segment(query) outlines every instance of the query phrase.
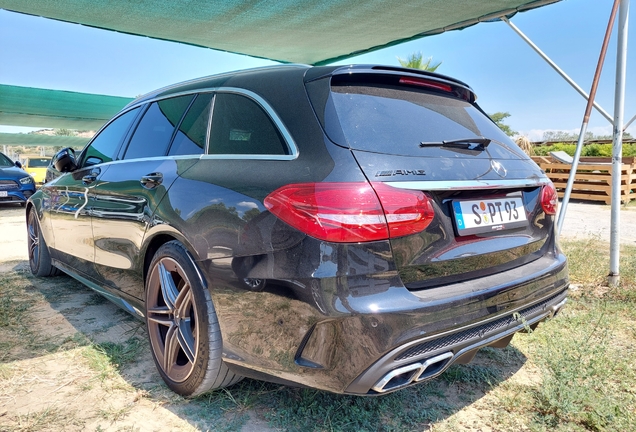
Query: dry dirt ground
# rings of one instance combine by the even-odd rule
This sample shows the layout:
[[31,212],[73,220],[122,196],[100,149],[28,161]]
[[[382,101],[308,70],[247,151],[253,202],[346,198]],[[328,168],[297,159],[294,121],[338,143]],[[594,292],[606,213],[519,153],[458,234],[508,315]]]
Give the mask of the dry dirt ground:
[[[180,431],[203,430],[218,430],[217,425],[206,420],[203,412],[188,406],[189,402],[175,395],[164,386],[153,364],[145,337],[145,326],[80,284],[67,277],[40,279],[30,277],[28,270],[24,209],[0,205],[0,281],[20,290],[19,301],[10,307],[28,302],[29,329],[20,322],[11,322],[11,310],[0,310],[7,317],[0,324],[11,327],[11,331],[0,337],[0,431],[69,430],[173,430]],[[610,206],[578,203],[570,203],[562,236],[569,238],[595,238],[609,242]],[[489,394],[484,394],[472,399],[453,414],[450,423],[462,430],[493,430],[480,421],[481,411],[487,408]],[[636,244],[636,208],[628,207],[621,210],[621,243],[632,245]],[[255,412],[246,409],[247,419],[239,428],[243,431],[275,431]],[[511,369],[509,380],[530,381],[537,378],[530,363]],[[443,425],[432,424],[433,431],[447,428]],[[116,363],[118,359],[127,366],[121,369]]]

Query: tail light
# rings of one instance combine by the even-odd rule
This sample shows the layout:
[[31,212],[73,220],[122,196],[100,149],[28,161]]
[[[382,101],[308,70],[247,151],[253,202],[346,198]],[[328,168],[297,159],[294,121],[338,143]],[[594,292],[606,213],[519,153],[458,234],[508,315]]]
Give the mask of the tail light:
[[557,211],[558,201],[558,197],[556,189],[553,183],[551,182],[543,186],[541,193],[541,206],[545,213],[549,215],[554,215]]
[[358,182],[360,183],[312,183],[294,184],[281,187],[266,197],[264,203],[270,212],[293,227],[311,236],[322,240],[334,242],[360,242],[381,240],[413,234],[425,230],[434,217],[434,211],[429,198],[422,192],[394,188],[381,183]]

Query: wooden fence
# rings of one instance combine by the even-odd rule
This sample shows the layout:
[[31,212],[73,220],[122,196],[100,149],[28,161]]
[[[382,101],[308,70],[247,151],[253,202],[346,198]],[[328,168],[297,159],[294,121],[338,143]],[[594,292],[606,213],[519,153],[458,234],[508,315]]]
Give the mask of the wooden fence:
[[[611,158],[593,157],[581,157],[576,174],[571,195],[572,199],[600,201],[610,204],[611,200],[612,165]],[[535,156],[531,158],[546,172],[557,188],[559,197],[563,197],[571,169],[571,165],[557,161],[549,156]],[[636,157],[627,157],[622,159],[621,170],[621,202],[626,203],[636,198]]]

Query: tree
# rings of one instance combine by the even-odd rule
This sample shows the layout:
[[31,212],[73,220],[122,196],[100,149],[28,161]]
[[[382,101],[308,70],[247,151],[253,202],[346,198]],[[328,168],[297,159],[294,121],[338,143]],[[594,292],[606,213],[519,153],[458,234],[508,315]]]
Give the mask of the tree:
[[432,57],[429,57],[425,62],[423,59],[423,54],[420,52],[409,55],[406,60],[399,57],[397,58],[402,67],[417,69],[431,72],[435,72],[441,64],[441,62],[432,65]]
[[502,121],[511,116],[508,112],[497,112],[489,115],[490,117],[495,123],[506,135],[511,136],[517,135],[517,132],[513,130],[507,125]]

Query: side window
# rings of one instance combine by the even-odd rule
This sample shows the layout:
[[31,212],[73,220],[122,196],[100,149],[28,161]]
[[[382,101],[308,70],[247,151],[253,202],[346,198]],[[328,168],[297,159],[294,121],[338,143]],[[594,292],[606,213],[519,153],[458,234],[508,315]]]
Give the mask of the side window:
[[138,114],[139,108],[135,108],[122,115],[113,121],[94,138],[90,145],[86,150],[83,156],[82,166],[88,166],[112,161],[115,157],[115,153],[126,134],[132,122]]
[[175,128],[193,97],[192,95],[185,96],[167,99],[152,103],[139,123],[131,139],[123,159],[127,160],[137,158],[164,156],[166,152]]
[[288,148],[277,128],[269,117],[259,105],[248,97],[229,93],[218,93],[215,98],[209,144],[209,154],[215,154],[284,155],[289,154]]
[[204,153],[205,143],[211,106],[212,94],[200,94],[191,106],[179,127],[169,151],[169,155],[198,155]]

